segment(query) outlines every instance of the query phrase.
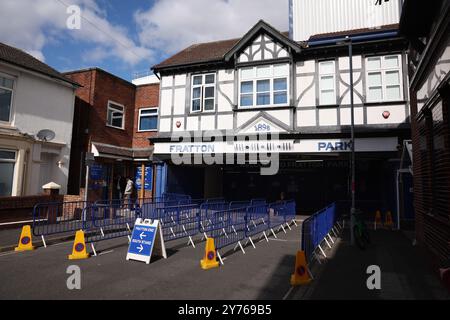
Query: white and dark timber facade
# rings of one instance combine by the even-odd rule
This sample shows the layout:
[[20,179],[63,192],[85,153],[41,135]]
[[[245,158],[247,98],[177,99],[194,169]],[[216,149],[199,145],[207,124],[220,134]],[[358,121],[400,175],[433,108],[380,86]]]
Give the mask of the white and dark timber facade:
[[[168,164],[167,191],[187,193],[199,198],[220,196],[232,200],[255,198],[279,199],[281,193],[296,200],[299,213],[311,213],[334,201],[349,199],[350,127],[351,121],[349,51],[344,38],[351,37],[353,44],[354,97],[357,163],[357,197],[365,205],[383,210],[396,210],[395,173],[398,168],[403,141],[410,138],[410,120],[407,70],[406,41],[398,33],[399,11],[393,19],[376,28],[363,27],[350,30],[326,30],[320,34],[312,34],[306,39],[295,38],[292,21],[290,32],[282,32],[261,20],[241,38],[193,45],[152,68],[161,78],[158,137],[150,139],[155,146],[155,156]],[[258,154],[268,150],[279,155],[279,169],[277,175],[261,176],[258,165],[248,160],[243,164],[207,164],[175,165],[172,160],[174,154],[192,155],[207,153],[222,154],[232,158],[240,154]],[[220,132],[225,136],[224,141],[198,140],[187,142],[173,137],[187,132],[193,137],[210,131]],[[295,23],[296,15],[291,5]]]

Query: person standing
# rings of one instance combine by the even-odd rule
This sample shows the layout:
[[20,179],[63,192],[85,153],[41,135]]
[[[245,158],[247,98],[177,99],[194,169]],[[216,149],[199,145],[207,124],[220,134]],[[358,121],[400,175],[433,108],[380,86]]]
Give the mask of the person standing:
[[129,203],[128,204],[131,209],[131,197],[133,193],[134,188],[134,184],[133,180],[129,177],[128,176],[126,183],[126,185],[124,193],[124,199],[125,203]]

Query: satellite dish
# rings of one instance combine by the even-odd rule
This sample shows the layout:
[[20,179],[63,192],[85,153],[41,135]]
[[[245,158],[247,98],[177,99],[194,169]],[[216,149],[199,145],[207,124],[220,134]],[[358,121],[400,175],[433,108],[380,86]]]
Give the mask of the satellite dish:
[[56,134],[52,130],[46,129],[39,131],[37,135],[38,139],[46,142],[54,139]]

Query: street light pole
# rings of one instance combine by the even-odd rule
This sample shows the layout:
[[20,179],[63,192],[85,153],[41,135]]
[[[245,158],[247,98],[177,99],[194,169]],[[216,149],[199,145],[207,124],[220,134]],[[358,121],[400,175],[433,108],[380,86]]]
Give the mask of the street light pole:
[[352,40],[347,35],[346,39],[348,43],[349,57],[350,79],[350,93],[351,115],[351,211],[350,224],[351,244],[353,245],[355,244],[354,233],[355,218],[354,216],[356,209],[355,193],[356,183],[355,178],[356,174],[355,165],[355,151],[354,112],[354,93],[353,70],[353,63],[352,59],[353,55]]

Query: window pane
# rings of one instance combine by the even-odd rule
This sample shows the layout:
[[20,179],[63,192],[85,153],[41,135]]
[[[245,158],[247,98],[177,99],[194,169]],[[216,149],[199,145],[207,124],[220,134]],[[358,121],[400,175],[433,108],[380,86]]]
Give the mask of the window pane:
[[113,103],[111,103],[110,102],[109,107],[120,111],[122,111],[125,109],[121,106],[117,105]]
[[387,56],[386,58],[385,56],[384,67],[387,68],[398,68],[399,65],[398,56]]
[[111,125],[115,127],[122,128],[122,117],[116,117],[118,118],[113,118],[112,121]]
[[0,160],[15,160],[15,152],[11,151],[0,150]]
[[4,121],[9,122],[10,118],[10,113],[12,96],[12,92],[8,90],[0,89],[0,121]]
[[269,105],[270,103],[270,94],[268,93],[263,93],[261,94],[257,94],[257,105]]
[[201,85],[203,82],[202,76],[194,76],[193,83],[195,85]]
[[288,76],[289,74],[289,65],[285,64],[281,65],[274,65],[274,69],[273,74],[275,77],[284,76]]
[[388,71],[390,72],[386,72],[386,85],[398,85],[400,84],[399,71]]
[[215,75],[213,74],[209,75],[206,75],[205,78],[205,84],[211,84],[215,83]]
[[140,124],[139,129],[142,130],[157,130],[157,119],[159,119],[155,116],[146,116],[140,118]]
[[241,99],[240,104],[242,106],[253,106],[253,94],[243,94],[245,95],[241,95]]
[[157,109],[150,109],[148,110],[141,110],[141,115],[157,115]]
[[257,77],[259,78],[266,77],[270,77],[272,76],[271,71],[271,67],[269,66],[265,66],[263,67],[258,67],[257,70]]
[[12,189],[14,173],[14,169],[15,163],[4,163],[0,162],[0,196],[11,196],[12,194]]
[[274,82],[274,90],[276,91],[287,90],[287,79],[275,79]]
[[214,99],[205,99],[205,103],[204,110],[209,111],[214,110]]
[[192,109],[192,111],[200,111],[201,108],[200,103],[200,99],[195,99],[197,100],[193,100]]
[[254,72],[254,68],[246,68],[241,70],[241,78],[244,80],[249,79],[253,79],[255,76]]
[[215,88],[213,87],[205,87],[205,98],[214,98],[215,94]]
[[320,92],[320,104],[323,105],[332,105],[336,104],[336,97],[334,91],[335,90],[325,90]]
[[371,101],[381,101],[382,99],[382,88],[380,87],[375,87],[373,88],[369,88],[368,93],[368,100]]
[[270,90],[270,80],[259,80],[261,81],[257,81],[257,92],[269,92]]
[[286,104],[287,102],[287,92],[278,92],[274,93],[274,104]]
[[320,62],[319,68],[320,74],[334,74],[335,72],[334,61],[326,61],[324,62]]
[[367,68],[370,70],[377,70],[381,68],[381,61],[380,57],[371,57],[373,58],[368,58],[367,63]]
[[253,82],[251,81],[247,81],[249,82],[242,82],[241,85],[241,93],[253,93]]
[[0,77],[0,86],[11,89],[13,89],[13,80],[2,77]]
[[199,99],[201,96],[201,88],[199,87],[195,88],[193,90],[193,99]]
[[323,76],[321,77],[320,86],[321,90],[333,90],[334,88],[334,77],[332,76]]
[[401,97],[400,92],[400,86],[387,86],[386,91],[386,99],[391,100],[400,100]]
[[381,73],[369,73],[368,76],[368,83],[369,87],[377,86],[381,86],[382,84],[382,80]]

